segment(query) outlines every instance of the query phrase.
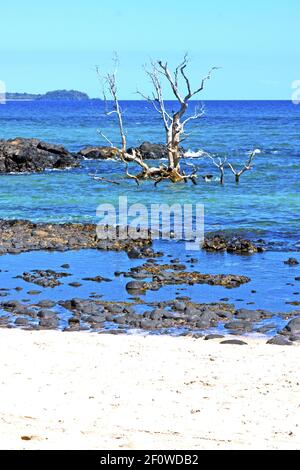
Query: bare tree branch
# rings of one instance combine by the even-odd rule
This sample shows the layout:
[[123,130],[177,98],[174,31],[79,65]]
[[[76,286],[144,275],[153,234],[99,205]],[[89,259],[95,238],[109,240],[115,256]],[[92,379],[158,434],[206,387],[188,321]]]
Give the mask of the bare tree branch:
[[167,61],[164,65],[160,59],[157,63],[159,65],[160,69],[160,73],[161,73],[166,77],[170,84],[173,92],[176,97],[181,104],[184,104],[184,101],[179,92],[178,86],[174,80],[172,75],[168,68],[168,66]]
[[120,185],[120,182],[119,182],[101,177],[97,175],[91,174],[88,175],[90,176],[95,180],[104,181],[112,184],[119,185]]
[[222,159],[221,157],[217,157],[217,159],[212,155],[211,155],[208,153],[206,153],[205,156],[210,159],[215,166],[219,169],[220,173],[220,184],[224,184],[225,170],[225,165],[227,161],[227,157],[225,157]]
[[196,107],[195,110],[194,115],[192,115],[185,119],[182,123],[182,124],[183,129],[185,125],[192,120],[196,120],[203,116],[205,113],[205,109],[203,105],[202,105],[200,109]]
[[[155,91],[153,99],[140,93],[147,101],[151,102],[154,108],[162,117],[166,133],[166,143],[168,151],[169,168],[176,168],[180,173],[180,160],[181,156],[180,147],[180,143],[184,140],[181,135],[185,134],[185,125],[191,121],[199,119],[204,113],[203,105],[200,110],[196,109],[193,115],[188,117],[181,123],[182,116],[187,112],[189,99],[204,89],[205,82],[211,77],[212,72],[217,67],[213,67],[209,72],[207,76],[202,79],[200,87],[193,92],[186,70],[188,63],[188,57],[186,53],[183,60],[176,68],[174,74],[168,69],[168,63],[160,60],[151,63],[152,67],[152,71],[146,71],[151,80]],[[159,74],[167,80],[171,87],[173,93],[179,104],[179,108],[170,114],[166,112],[162,91],[162,86],[159,78]],[[180,76],[185,84],[186,89],[185,96],[180,92]]]
[[98,129],[97,132],[101,137],[109,143],[112,148],[115,146],[113,144],[102,131]]
[[138,91],[139,94],[150,103],[151,103],[154,108],[161,116],[163,120],[165,129],[167,131],[169,130],[172,122],[172,118],[165,108],[165,104],[163,96],[162,87],[155,64],[152,61],[152,71],[150,71],[144,66],[145,72],[149,77],[152,84],[154,88],[153,97],[151,98]]
[[[169,69],[167,62],[157,61],[151,63],[152,68],[146,72],[153,86],[153,93],[152,97],[146,95],[139,91],[137,93],[148,102],[151,103],[155,111],[159,113],[163,121],[166,134],[166,146],[168,154],[168,166],[162,165],[158,167],[150,167],[143,159],[141,153],[138,149],[132,149],[130,153],[127,150],[127,145],[123,122],[123,113],[118,100],[118,94],[116,78],[118,67],[118,57],[114,59],[115,67],[113,72],[106,75],[104,81],[104,88],[103,93],[105,106],[107,106],[107,101],[105,89],[107,90],[112,99],[113,107],[111,111],[106,110],[106,115],[109,116],[113,114],[117,116],[118,125],[121,138],[121,149],[118,149],[120,154],[119,158],[125,165],[127,177],[134,179],[138,184],[140,179],[150,179],[154,180],[156,186],[162,180],[167,179],[173,182],[186,182],[189,180],[196,184],[197,180],[196,169],[194,166],[193,172],[187,175],[180,169],[180,162],[182,151],[180,145],[183,139],[183,135],[187,136],[184,128],[186,124],[203,116],[204,112],[204,107],[198,108],[196,107],[193,115],[189,116],[182,122],[181,119],[188,108],[188,102],[190,98],[201,91],[204,87],[205,81],[210,78],[213,68],[206,77],[202,80],[200,88],[193,91],[186,70],[188,62],[188,57],[186,53],[183,60],[176,68],[173,75]],[[163,94],[163,88],[160,77],[164,77],[170,84],[172,91],[178,102],[179,106],[177,110],[171,112],[167,111]],[[136,164],[142,169],[141,173],[134,175],[129,172],[129,166],[130,162]],[[185,96],[180,92],[180,82],[184,82],[186,90]],[[112,146],[112,142],[108,139],[102,131],[98,133]],[[100,78],[99,71],[97,67],[97,73]]]
[[247,161],[244,166],[239,170],[241,171],[236,170],[233,165],[229,162],[228,161],[228,165],[232,172],[235,176],[235,180],[238,185],[240,178],[240,177],[243,173],[252,169],[252,163],[255,156],[262,152],[258,149],[255,149],[249,153],[249,157]]

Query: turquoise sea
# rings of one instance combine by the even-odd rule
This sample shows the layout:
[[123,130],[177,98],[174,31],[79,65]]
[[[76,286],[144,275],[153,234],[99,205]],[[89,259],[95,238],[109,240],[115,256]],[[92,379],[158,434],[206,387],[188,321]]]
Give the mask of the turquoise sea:
[[[202,181],[196,186],[163,183],[155,190],[152,183],[143,183],[138,189],[133,181],[124,178],[123,165],[110,161],[103,162],[83,161],[82,168],[63,172],[51,172],[35,175],[13,175],[1,176],[0,193],[0,218],[25,218],[38,221],[87,221],[96,220],[96,207],[103,202],[117,203],[119,195],[127,194],[130,202],[141,202],[147,204],[159,201],[168,203],[181,202],[202,202],[205,206],[206,231],[222,229],[247,232],[251,235],[282,243],[282,247],[295,248],[300,240],[300,204],[299,189],[300,167],[300,107],[286,101],[266,102],[213,101],[205,103],[206,116],[190,128],[191,134],[183,144],[193,155],[202,149],[222,156],[226,155],[234,163],[245,161],[247,151],[257,147],[263,152],[256,157],[253,170],[243,175],[240,186],[236,186],[229,169],[226,176],[226,184],[222,188],[216,180],[209,184]],[[103,105],[101,101],[93,100],[85,102],[10,102],[0,107],[0,138],[33,137],[65,145],[70,151],[76,151],[87,145],[106,144],[96,132],[100,128],[114,142],[118,142],[118,135],[114,118],[103,116]],[[137,145],[144,141],[163,142],[164,135],[160,119],[149,105],[140,101],[122,102],[129,145]],[[192,162],[199,167],[199,174],[213,173],[218,178],[218,172],[210,163],[200,158],[193,158]],[[90,172],[112,179],[122,178],[122,185],[113,187],[109,184],[92,180]],[[192,103],[190,112],[196,103]]]

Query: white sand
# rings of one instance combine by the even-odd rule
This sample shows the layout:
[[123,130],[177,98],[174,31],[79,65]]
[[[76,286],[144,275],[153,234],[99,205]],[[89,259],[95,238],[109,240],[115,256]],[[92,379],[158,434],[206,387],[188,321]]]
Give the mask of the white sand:
[[[199,449],[226,448],[300,449],[300,376],[299,372],[300,346],[284,347],[266,345],[260,340],[250,340],[248,346],[220,345],[219,340],[207,341],[185,338],[125,336],[104,335],[85,333],[65,333],[48,331],[32,332],[2,329],[0,333],[1,382],[0,387],[0,447],[14,449]],[[20,436],[29,436],[32,440],[24,441]]]

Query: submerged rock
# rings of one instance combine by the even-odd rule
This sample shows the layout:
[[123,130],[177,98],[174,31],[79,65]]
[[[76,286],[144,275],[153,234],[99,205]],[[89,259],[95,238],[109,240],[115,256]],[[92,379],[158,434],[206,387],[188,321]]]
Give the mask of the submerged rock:
[[292,266],[298,265],[299,263],[299,262],[296,258],[290,257],[288,260],[284,261],[284,264]]
[[54,307],[56,304],[56,302],[51,300],[41,300],[43,301],[39,301],[37,305],[42,308],[46,308],[46,309]]
[[41,172],[47,169],[62,169],[79,166],[79,161],[72,154],[67,151],[64,147],[40,141],[37,139],[15,138],[16,139],[4,140],[0,140],[0,173],[10,173]]
[[75,224],[70,223],[58,224],[44,223],[38,224],[24,220],[0,220],[0,237],[1,243],[0,250],[0,254],[13,253],[18,253],[36,250],[43,250],[60,251],[92,248],[102,250],[114,250],[119,251],[123,250],[130,252],[135,248],[139,249],[147,246],[151,244],[151,240],[150,236],[139,239],[135,240],[127,239],[121,239],[103,240],[97,238],[97,226],[93,224]]
[[81,279],[84,281],[88,281],[100,283],[101,282],[111,282],[112,280],[108,278],[103,277],[99,275],[98,276],[92,277],[86,277]]
[[220,235],[212,235],[214,236],[209,236],[205,238],[202,248],[207,251],[226,251],[230,253],[245,254],[250,254],[259,252],[264,250],[263,248],[255,245],[251,241],[243,239],[239,237],[234,237],[230,238]]
[[88,146],[90,147],[86,147],[79,151],[78,155],[85,158],[90,159],[100,160],[113,159],[118,158],[120,154],[118,149],[113,147],[101,146],[100,147],[96,146]]
[[24,272],[22,276],[16,276],[21,278],[25,281],[29,283],[33,283],[46,288],[49,287],[53,288],[62,284],[59,280],[61,278],[70,276],[70,274],[62,272],[57,272],[50,270],[34,270],[31,272]]
[[147,288],[147,283],[139,281],[131,281],[126,284],[126,290],[129,292],[144,292]]
[[74,281],[76,282],[72,282],[68,284],[69,286],[78,288],[79,287],[83,286],[82,285],[81,283]]
[[137,290],[140,292],[144,292],[148,290],[157,290],[166,285],[177,285],[186,284],[190,285],[199,284],[205,284],[222,286],[230,289],[238,287],[243,284],[250,282],[251,279],[245,276],[230,274],[205,274],[194,271],[184,271],[185,265],[167,264],[161,265],[153,263],[144,263],[142,266],[134,267],[130,269],[128,273],[122,273],[126,277],[136,277],[136,272],[141,273],[140,279],[143,279],[147,277],[151,279],[149,282],[133,281],[127,284],[127,290]]
[[[162,144],[158,144],[152,143],[146,141],[141,144],[137,149],[140,153],[143,159],[160,159],[167,158],[168,154],[167,148],[166,145]],[[133,150],[133,148],[129,148],[127,153],[131,154]]]

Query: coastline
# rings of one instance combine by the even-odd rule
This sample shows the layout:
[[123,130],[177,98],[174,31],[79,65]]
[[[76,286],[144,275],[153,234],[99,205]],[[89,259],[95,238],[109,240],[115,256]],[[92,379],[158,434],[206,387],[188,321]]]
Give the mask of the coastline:
[[[86,451],[83,458],[99,465],[122,465],[132,469],[140,464],[203,465],[200,454],[204,450],[300,450],[300,144],[299,133],[300,77],[295,68],[297,24],[297,3],[273,2],[272,8],[255,1],[241,7],[237,2],[187,2],[179,8],[164,2],[124,6],[123,1],[78,3],[72,8],[68,2],[8,2],[2,6],[2,72],[0,86],[0,451],[10,451],[14,461],[41,460],[39,450],[68,451],[69,462],[79,463],[76,451]],[[170,29],[180,32],[184,48],[170,40]]]
[[300,434],[297,417],[299,413],[299,384],[298,369],[300,349],[266,345],[259,339],[247,339],[248,345],[241,346],[220,344],[220,340],[205,341],[188,338],[174,338],[165,336],[101,335],[94,333],[63,333],[55,331],[32,332],[2,329],[0,333],[1,363],[2,376],[6,378],[1,384],[0,440],[1,448],[12,449],[199,449],[300,449]]
[[[113,330],[117,333],[140,330],[147,332],[203,336],[209,334],[229,334],[264,333],[266,341],[272,338],[277,343],[290,345],[300,339],[297,317],[300,313],[298,295],[299,268],[297,259],[292,258],[289,253],[258,252],[260,248],[249,241],[238,238],[227,239],[222,237],[205,238],[203,249],[191,253],[181,250],[181,244],[152,241],[150,236],[136,240],[98,240],[96,236],[96,226],[92,224],[68,223],[61,224],[35,223],[24,220],[0,220],[0,323],[2,327],[13,328],[17,326],[28,330],[47,329],[61,329],[69,332],[82,330],[103,331]],[[284,294],[278,297],[278,289],[284,290]],[[278,274],[274,284],[274,272]],[[246,257],[238,256],[245,252]]]

